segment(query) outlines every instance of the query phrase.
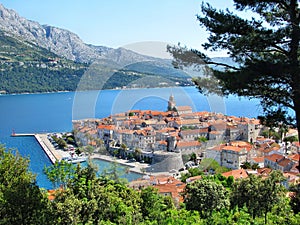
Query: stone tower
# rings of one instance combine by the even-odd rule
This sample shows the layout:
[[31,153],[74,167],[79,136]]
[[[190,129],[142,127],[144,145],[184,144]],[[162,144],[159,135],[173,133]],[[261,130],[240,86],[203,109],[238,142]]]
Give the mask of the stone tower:
[[168,105],[168,111],[171,111],[176,108],[176,104],[174,98],[175,97],[171,94],[169,98]]

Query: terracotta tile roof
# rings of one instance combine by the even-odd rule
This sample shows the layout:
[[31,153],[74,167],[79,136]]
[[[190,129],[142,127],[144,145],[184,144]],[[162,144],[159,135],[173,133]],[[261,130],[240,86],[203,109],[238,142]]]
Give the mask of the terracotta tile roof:
[[202,144],[198,141],[180,141],[177,143],[177,147],[190,147],[195,146],[200,147],[201,145]]
[[185,130],[182,130],[181,133],[183,135],[195,134],[206,133],[208,132],[208,128],[204,128],[202,129]]
[[184,113],[179,116],[182,118],[199,118],[198,114],[196,113],[192,113],[194,112],[190,113]]
[[130,110],[129,113],[132,113],[130,112],[135,113],[141,113],[141,110]]
[[249,123],[253,124],[258,125],[260,124],[260,120],[258,119],[253,119],[253,118],[249,120]]
[[197,119],[181,119],[181,124],[184,125],[195,125],[200,124],[200,121]]
[[257,169],[258,175],[267,176],[272,172],[272,169],[270,168],[259,168]]
[[88,144],[92,146],[96,146],[97,145],[96,141],[90,141]]
[[231,147],[232,146],[243,147],[251,147],[253,146],[249,143],[245,141],[234,141],[230,142]]
[[222,151],[222,148],[226,145],[224,144],[220,144],[222,145],[215,146],[211,148],[206,149],[209,150],[213,150],[218,151]]
[[238,169],[236,170],[232,170],[221,174],[225,177],[233,176],[235,180],[236,179],[249,177],[248,176],[248,175],[246,171],[247,170],[242,169]]
[[292,154],[294,155],[289,155],[288,158],[294,161],[299,161],[299,154]]
[[289,165],[292,161],[290,159],[286,158],[285,158],[281,160],[277,163],[277,164],[283,167],[285,167]]
[[266,147],[263,149],[261,149],[259,150],[265,153],[268,153],[274,151],[278,151],[280,148],[276,146],[272,147]]
[[157,178],[157,184],[153,187],[159,190],[157,191],[161,194],[171,195],[171,197],[180,201],[181,202],[183,202],[183,198],[181,194],[179,193],[182,193],[184,191],[186,184],[172,177],[166,177],[164,178]]
[[284,158],[285,157],[281,155],[274,153],[276,154],[270,154],[272,155],[265,156],[265,160],[266,159],[273,162],[277,162]]
[[115,129],[115,126],[113,125],[100,125],[96,128],[100,129],[113,130]]
[[264,157],[254,157],[251,159],[257,163],[261,163],[264,162]]
[[225,150],[237,152],[241,152],[243,150],[248,150],[245,148],[233,146],[225,146],[221,149],[224,150]]
[[124,129],[125,130],[121,130],[117,131],[120,133],[127,134],[133,134],[134,132],[134,130]]

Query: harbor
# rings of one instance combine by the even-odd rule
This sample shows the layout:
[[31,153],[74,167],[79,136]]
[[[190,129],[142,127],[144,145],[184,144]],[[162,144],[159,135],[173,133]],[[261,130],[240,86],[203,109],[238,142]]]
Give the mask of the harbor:
[[47,155],[50,160],[53,164],[57,161],[59,161],[63,158],[62,157],[56,150],[52,144],[49,140],[47,136],[47,134],[41,134],[35,133],[37,134],[29,133],[15,133],[13,132],[11,136],[14,137],[21,137],[30,136],[34,136],[36,140],[39,144],[43,150]]

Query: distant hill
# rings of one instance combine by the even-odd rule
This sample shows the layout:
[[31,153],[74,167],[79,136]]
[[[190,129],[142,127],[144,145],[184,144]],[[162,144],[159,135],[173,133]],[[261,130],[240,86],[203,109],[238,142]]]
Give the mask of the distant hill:
[[1,93],[47,92],[75,90],[78,82],[79,81],[87,66],[86,64],[78,63],[72,61],[61,57],[32,43],[8,36],[2,31],[0,31],[0,89]]
[[[42,25],[36,22],[28,20],[20,16],[13,10],[7,9],[0,4],[0,93],[48,92],[63,91],[74,91],[78,88],[81,90],[122,88],[124,87],[135,88],[177,86],[182,86],[193,85],[191,81],[191,77],[183,71],[173,68],[170,60],[161,59],[147,56],[122,48],[115,49],[103,46],[96,46],[84,43],[77,35],[67,30],[47,25]],[[96,62],[101,63],[100,69],[98,65],[96,70],[89,67]]]
[[89,63],[98,60],[111,60],[122,66],[136,62],[153,60],[155,58],[146,56],[121,48],[115,49],[103,46],[96,46],[84,43],[76,34],[67,30],[47,25],[42,25],[37,22],[28,20],[18,15],[18,13],[13,10],[7,9],[0,3],[0,29],[11,35],[22,38],[24,40],[31,42],[52,52],[62,57],[75,61]]

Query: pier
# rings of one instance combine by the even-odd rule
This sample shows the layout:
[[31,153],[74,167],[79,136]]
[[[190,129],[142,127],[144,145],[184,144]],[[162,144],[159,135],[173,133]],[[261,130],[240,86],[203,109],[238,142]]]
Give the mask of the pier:
[[14,133],[10,136],[17,137],[34,136],[37,141],[40,145],[41,147],[47,155],[51,162],[54,164],[57,160],[60,161],[62,157],[56,150],[52,144],[49,140],[47,136],[47,134],[39,134],[21,133]]
[[14,137],[18,137],[29,136],[33,136],[36,134],[30,133],[12,133],[11,136]]

